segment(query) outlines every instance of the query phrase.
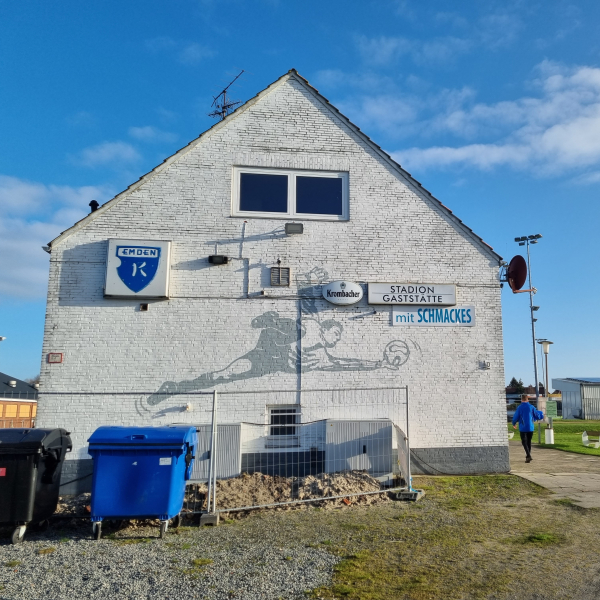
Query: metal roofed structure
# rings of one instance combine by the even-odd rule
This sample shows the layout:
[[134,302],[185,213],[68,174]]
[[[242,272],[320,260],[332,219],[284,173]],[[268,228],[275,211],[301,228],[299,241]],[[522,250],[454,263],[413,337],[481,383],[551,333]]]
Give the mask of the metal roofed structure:
[[562,391],[563,419],[571,419],[575,418],[588,420],[595,419],[600,419],[600,378],[590,377],[579,377],[575,378],[568,378],[552,379],[552,385],[554,389]]
[[37,400],[38,394],[38,390],[33,385],[4,373],[0,372],[0,397],[7,398]]

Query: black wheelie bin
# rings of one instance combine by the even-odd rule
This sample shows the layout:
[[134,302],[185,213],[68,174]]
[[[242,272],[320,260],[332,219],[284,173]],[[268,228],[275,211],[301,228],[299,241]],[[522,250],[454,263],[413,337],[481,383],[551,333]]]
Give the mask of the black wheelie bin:
[[63,429],[42,429],[13,428],[0,430],[0,524],[16,526],[12,535],[12,543],[16,544],[23,541],[27,525],[31,523],[43,525],[55,511],[57,507],[62,466],[66,453],[72,450],[72,443],[68,432]]

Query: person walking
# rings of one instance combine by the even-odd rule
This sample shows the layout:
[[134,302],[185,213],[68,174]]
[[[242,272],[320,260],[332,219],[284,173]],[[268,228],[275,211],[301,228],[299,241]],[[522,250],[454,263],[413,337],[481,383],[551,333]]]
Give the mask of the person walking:
[[532,462],[531,451],[531,444],[533,433],[535,428],[534,423],[536,409],[530,404],[528,395],[523,394],[521,398],[521,403],[516,410],[512,420],[513,429],[517,429],[517,421],[518,425],[522,444],[526,453],[526,463]]

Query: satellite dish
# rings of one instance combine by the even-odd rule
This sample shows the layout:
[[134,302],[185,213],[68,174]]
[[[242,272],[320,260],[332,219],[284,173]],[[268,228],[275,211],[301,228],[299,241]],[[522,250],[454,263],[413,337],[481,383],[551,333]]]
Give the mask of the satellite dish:
[[526,281],[527,277],[527,265],[525,259],[520,255],[515,255],[510,262],[507,271],[507,281],[513,292],[516,292],[522,288]]

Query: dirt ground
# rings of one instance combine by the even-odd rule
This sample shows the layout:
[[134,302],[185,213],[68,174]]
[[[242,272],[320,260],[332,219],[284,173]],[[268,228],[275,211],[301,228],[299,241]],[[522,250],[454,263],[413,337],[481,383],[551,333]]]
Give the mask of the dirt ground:
[[[300,478],[288,478],[255,473],[251,475],[243,474],[238,477],[217,482],[217,510],[224,510],[247,506],[259,506],[332,496],[344,497],[310,503],[289,504],[264,510],[295,510],[316,506],[326,509],[332,509],[352,505],[368,506],[392,501],[387,493],[369,494],[381,490],[380,482],[365,472],[354,471],[342,473],[323,474],[316,477],[311,475]],[[189,486],[184,510],[199,510],[205,507],[206,484]],[[222,515],[225,518],[239,519],[247,515],[249,511],[232,511]]]
[[[257,473],[251,475],[243,474],[237,478],[217,481],[217,508],[220,512],[221,519],[238,520],[260,512],[274,512],[313,509],[317,507],[327,510],[346,508],[353,506],[370,506],[384,504],[392,501],[392,495],[382,490],[380,483],[366,472],[358,471],[341,473],[289,478],[265,475]],[[78,518],[86,517],[90,515],[91,494],[87,493],[74,497],[60,497],[56,512],[62,518],[71,516]],[[207,484],[195,484],[187,486],[182,515],[187,521],[199,518],[193,514],[206,509]],[[129,527],[138,528],[150,525],[157,525],[158,521],[147,519],[119,523],[119,528]],[[226,511],[237,507],[270,505],[276,503],[289,503],[260,509]],[[323,498],[327,496],[341,496],[308,503],[293,501]]]

